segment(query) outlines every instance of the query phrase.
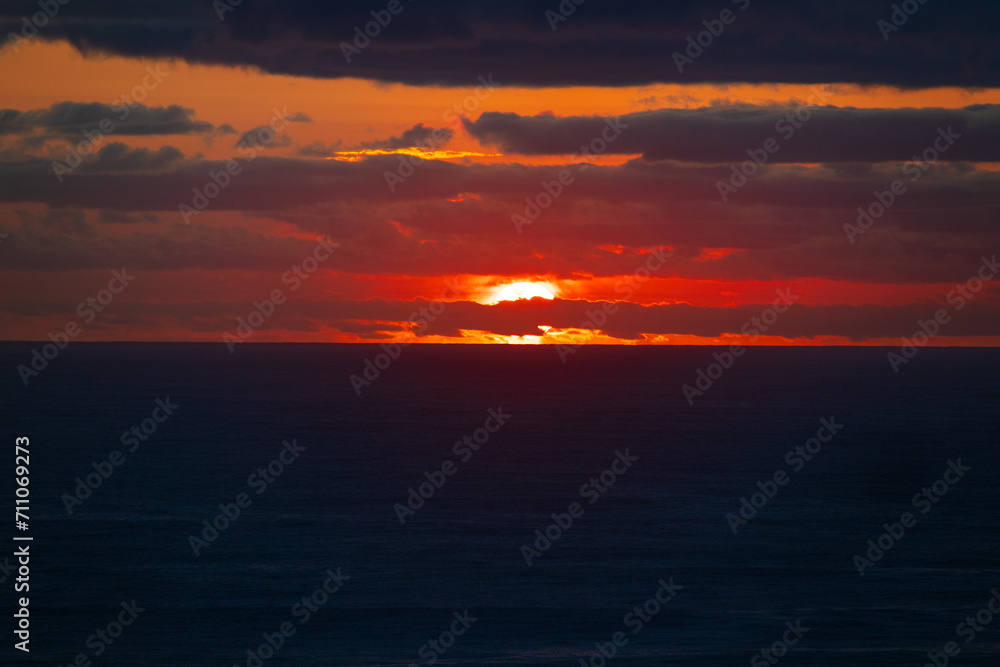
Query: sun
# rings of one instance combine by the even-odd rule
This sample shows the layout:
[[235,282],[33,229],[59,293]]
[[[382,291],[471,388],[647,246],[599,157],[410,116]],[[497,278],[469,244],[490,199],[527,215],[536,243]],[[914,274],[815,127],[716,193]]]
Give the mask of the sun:
[[498,288],[490,303],[497,303],[501,301],[511,301],[539,297],[550,300],[555,298],[551,285],[546,283],[530,282],[520,282],[499,286]]

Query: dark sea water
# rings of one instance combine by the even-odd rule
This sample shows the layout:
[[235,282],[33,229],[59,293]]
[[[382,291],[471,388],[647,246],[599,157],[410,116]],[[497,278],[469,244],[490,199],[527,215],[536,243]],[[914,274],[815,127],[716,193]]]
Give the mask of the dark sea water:
[[[463,665],[659,665],[924,665],[951,640],[960,651],[948,665],[1000,666],[1000,617],[961,631],[1000,588],[999,350],[924,349],[895,375],[882,348],[751,348],[690,406],[680,390],[713,361],[714,347],[582,348],[563,365],[552,347],[411,346],[358,395],[348,379],[382,351],[376,346],[241,344],[232,355],[222,344],[71,344],[25,387],[15,370],[39,344],[0,343],[2,429],[8,452],[0,491],[5,509],[13,506],[14,437],[30,436],[31,655],[13,650],[14,579],[3,582],[4,641],[0,661],[70,665],[81,652],[92,665],[347,665],[358,666]],[[242,492],[252,502],[196,556],[189,540]],[[854,560],[906,511],[915,521],[861,577]],[[456,468],[402,525],[394,508],[447,460]],[[576,501],[583,512],[528,566],[521,550]],[[789,477],[735,535],[726,517],[781,471]],[[125,461],[69,514],[65,498],[116,449]],[[158,397],[178,406],[133,452],[121,433],[152,416]],[[484,426],[491,408],[511,416],[474,454],[455,455],[453,444]],[[844,426],[807,462],[792,451],[815,435],[823,418]],[[625,618],[672,580],[675,594],[637,627]],[[113,623],[131,600],[143,609],[110,645],[91,637]],[[254,471],[267,466],[292,439],[303,450],[264,486]],[[342,586],[305,618],[300,606],[339,567]],[[601,492],[581,489],[627,451],[634,460]],[[247,657],[284,624],[293,631],[269,659]],[[967,471],[937,485],[947,494],[914,504],[958,459]],[[449,626],[464,612],[476,619],[452,644]],[[609,659],[592,657],[620,631],[625,642]],[[787,632],[786,622],[801,623],[801,639]],[[780,657],[758,653],[776,643]],[[797,640],[784,655],[784,637]]]

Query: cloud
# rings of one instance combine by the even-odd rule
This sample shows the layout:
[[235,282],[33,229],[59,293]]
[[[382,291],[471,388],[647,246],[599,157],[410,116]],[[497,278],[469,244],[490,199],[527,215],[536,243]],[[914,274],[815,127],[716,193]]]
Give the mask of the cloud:
[[235,145],[238,148],[250,147],[271,148],[277,148],[290,146],[292,142],[290,136],[273,132],[271,128],[266,125],[262,125],[253,128],[245,132],[240,136]]
[[[395,150],[406,148],[425,147],[429,145],[435,148],[443,147],[453,136],[453,130],[446,128],[437,129],[423,126],[423,123],[418,123],[411,128],[405,131],[399,136],[393,136],[387,139],[365,142],[361,144],[361,148]],[[440,136],[441,140],[435,138]]]
[[172,146],[164,146],[155,151],[147,148],[131,148],[126,144],[118,142],[113,142],[100,149],[96,156],[89,159],[85,159],[78,169],[82,172],[91,173],[139,172],[160,171],[176,166],[184,157],[183,153],[178,149]]
[[285,127],[275,130],[278,121],[312,123],[312,119],[300,111],[273,118],[270,124],[257,126],[243,133],[238,139],[235,145],[239,148],[248,146],[273,148],[278,147],[283,147],[291,145],[291,139],[287,134],[283,134]]
[[[876,22],[890,18],[891,4],[856,0],[753,2],[743,13],[736,4],[704,0],[679,0],[670,3],[636,0],[581,5],[553,30],[545,11],[559,5],[517,0],[500,5],[449,0],[428,4],[408,3],[361,53],[347,61],[340,45],[355,40],[355,30],[371,20],[371,3],[300,0],[278,3],[244,0],[220,21],[212,4],[193,0],[152,0],[122,8],[118,1],[62,5],[59,16],[41,31],[40,39],[64,39],[85,53],[154,58],[179,58],[195,63],[258,67],[266,72],[328,78],[354,77],[419,85],[471,85],[479,75],[494,74],[503,84],[533,86],[622,86],[668,82],[855,83],[924,87],[947,85],[996,86],[1000,81],[1000,54],[993,40],[1000,20],[1000,7],[992,0],[969,0],[959,9],[946,3],[927,3],[886,41]],[[681,73],[671,54],[680,51],[728,6],[737,16]],[[37,4],[25,0],[7,4],[0,19],[0,35],[21,30],[21,17],[37,11]]]
[[208,146],[213,145],[215,139],[221,137],[229,135],[240,134],[232,125],[225,123],[216,128],[214,131],[205,135],[203,139]]
[[[1000,105],[979,105],[958,109],[925,108],[877,109],[838,108],[833,106],[801,107],[760,107],[742,106],[689,109],[667,109],[625,115],[613,118],[585,117],[522,116],[512,113],[484,112],[475,122],[464,120],[467,131],[481,143],[499,145],[505,152],[530,155],[577,153],[594,142],[606,153],[639,154],[649,160],[670,160],[736,163],[750,159],[749,150],[759,153],[767,139],[774,139],[779,150],[764,156],[769,162],[805,163],[909,161],[937,142],[946,149],[934,159],[961,161],[1000,161]],[[939,129],[949,139],[939,139]]]
[[52,137],[75,138],[86,130],[94,131],[103,122],[107,128],[109,122],[113,127],[111,133],[123,135],[164,135],[208,133],[214,129],[213,124],[193,119],[194,111],[178,105],[171,105],[167,107],[151,107],[140,104],[129,106],[116,106],[100,103],[85,103],[65,101],[56,103],[47,108],[24,111],[9,109],[0,110],[0,134],[27,134],[39,132]]
[[296,154],[306,157],[331,157],[341,150],[343,142],[338,140],[329,144],[320,141],[316,141],[308,145],[297,148]]

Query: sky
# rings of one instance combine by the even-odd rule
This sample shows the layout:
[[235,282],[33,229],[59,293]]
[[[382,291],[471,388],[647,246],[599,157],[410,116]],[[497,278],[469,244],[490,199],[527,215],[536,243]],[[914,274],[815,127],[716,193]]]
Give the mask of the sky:
[[924,331],[924,345],[1000,345],[1000,269],[996,264],[1000,192],[1000,7],[994,2],[758,2],[422,2],[106,1],[4,2],[0,22],[0,339],[119,341],[468,343],[619,344],[893,345]]

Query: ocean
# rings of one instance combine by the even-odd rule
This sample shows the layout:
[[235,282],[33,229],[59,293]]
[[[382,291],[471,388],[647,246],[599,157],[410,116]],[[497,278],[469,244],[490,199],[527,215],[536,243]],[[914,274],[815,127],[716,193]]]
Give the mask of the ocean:
[[[30,510],[24,531],[8,523],[8,537],[31,536],[0,551],[3,615],[14,630],[21,596],[29,596],[30,654],[13,648],[18,636],[6,631],[5,664],[180,666],[622,665],[996,666],[1000,661],[1000,572],[999,349],[925,348],[894,373],[884,348],[749,348],[739,358],[713,347],[582,347],[563,362],[551,346],[407,346],[276,344],[186,344],[73,342],[24,383],[18,369],[42,343],[1,343],[3,429],[9,452],[0,492],[9,511],[15,500],[15,437],[29,437]],[[29,592],[15,592],[15,550],[30,544]]]

